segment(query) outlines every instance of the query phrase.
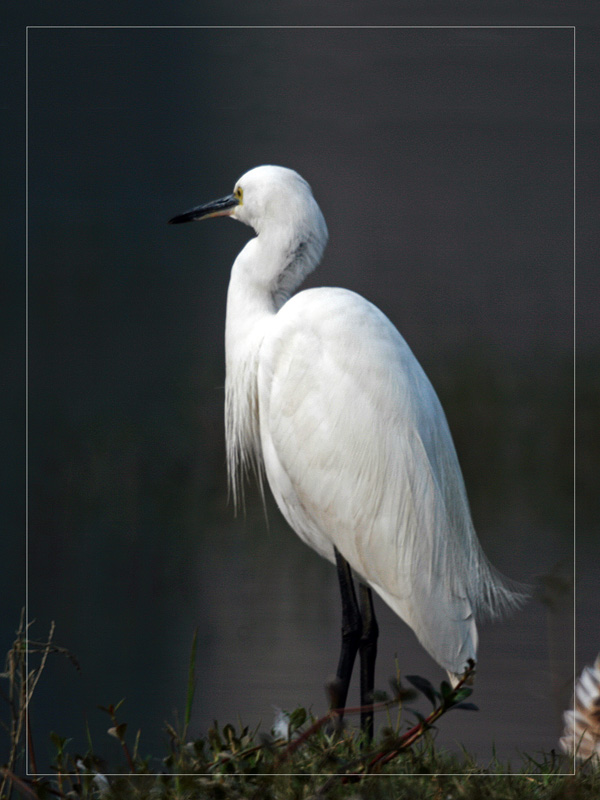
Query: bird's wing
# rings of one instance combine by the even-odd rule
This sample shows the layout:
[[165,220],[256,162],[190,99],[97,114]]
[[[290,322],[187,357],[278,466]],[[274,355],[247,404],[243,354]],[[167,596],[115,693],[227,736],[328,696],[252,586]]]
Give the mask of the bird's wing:
[[350,564],[415,631],[425,647],[447,669],[458,672],[475,653],[476,634],[469,591],[469,571],[476,567],[479,551],[472,527],[460,470],[443,411],[429,381],[397,330],[378,309],[353,292],[336,289],[312,289],[297,294],[278,313],[262,344],[259,361],[258,384],[262,450],[267,476],[279,507],[297,534],[324,556],[332,559],[334,544]]

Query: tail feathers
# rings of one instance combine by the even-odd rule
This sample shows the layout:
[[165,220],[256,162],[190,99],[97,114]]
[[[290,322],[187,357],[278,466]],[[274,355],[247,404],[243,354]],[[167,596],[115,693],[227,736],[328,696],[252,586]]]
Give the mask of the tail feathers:
[[503,618],[522,607],[531,596],[531,587],[508,578],[501,574],[492,566],[484,555],[480,552],[477,566],[469,571],[475,578],[475,585],[470,592],[470,598],[478,620]]
[[564,713],[565,728],[560,743],[561,748],[564,752],[581,760],[592,758],[600,759],[600,653],[593,666],[585,667],[576,685],[573,701],[573,709]]

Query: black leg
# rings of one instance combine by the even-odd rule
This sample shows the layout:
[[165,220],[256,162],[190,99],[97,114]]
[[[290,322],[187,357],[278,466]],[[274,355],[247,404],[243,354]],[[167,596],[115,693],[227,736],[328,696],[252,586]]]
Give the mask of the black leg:
[[[361,706],[372,705],[375,674],[375,665],[377,650],[378,628],[374,610],[371,589],[363,583],[359,583],[361,616],[362,620],[362,628],[360,642],[360,684]],[[370,741],[373,737],[373,710],[361,711],[361,728]]]
[[331,708],[341,708],[345,707],[353,666],[360,643],[362,626],[360,611],[357,601],[350,566],[334,547],[342,604],[342,642],[335,684],[329,687]]

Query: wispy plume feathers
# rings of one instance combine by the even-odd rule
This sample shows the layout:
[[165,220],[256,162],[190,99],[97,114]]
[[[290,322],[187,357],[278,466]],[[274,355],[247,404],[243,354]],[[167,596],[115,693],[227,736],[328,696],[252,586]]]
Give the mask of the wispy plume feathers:
[[565,753],[576,756],[578,760],[600,759],[600,653],[593,666],[586,666],[577,682],[573,702],[573,709],[564,712],[565,729],[559,744]]

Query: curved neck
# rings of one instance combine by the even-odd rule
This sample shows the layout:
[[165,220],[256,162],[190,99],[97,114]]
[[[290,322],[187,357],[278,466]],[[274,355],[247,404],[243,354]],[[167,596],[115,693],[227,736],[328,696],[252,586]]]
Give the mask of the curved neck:
[[255,472],[261,485],[262,454],[258,415],[257,377],[260,347],[267,327],[277,311],[269,285],[260,279],[255,268],[257,244],[257,239],[253,239],[245,247],[234,262],[228,289],[225,334],[226,373],[225,390],[225,429],[229,485],[235,507],[244,502],[243,481],[250,468]]
[[261,249],[258,237],[248,242],[236,259],[232,268],[227,297],[226,324],[226,354],[228,366],[232,357],[236,356],[239,350],[242,356],[248,351],[257,350],[256,336],[262,337],[262,328],[264,321],[276,313],[278,309],[274,302],[269,277],[270,269],[262,269]]
[[261,230],[258,236],[248,242],[236,259],[232,268],[227,299],[225,342],[226,356],[226,409],[225,418],[228,471],[234,504],[243,497],[243,477],[251,467],[260,478],[262,461],[258,412],[257,377],[261,345],[267,329],[280,308],[319,262],[327,239],[327,230],[323,220],[322,224],[272,227]]

